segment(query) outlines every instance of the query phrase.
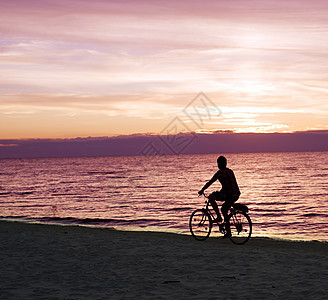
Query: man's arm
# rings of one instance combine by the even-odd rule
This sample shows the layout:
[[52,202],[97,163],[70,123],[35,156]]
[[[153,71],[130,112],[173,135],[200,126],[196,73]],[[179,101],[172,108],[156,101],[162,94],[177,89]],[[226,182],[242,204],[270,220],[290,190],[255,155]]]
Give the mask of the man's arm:
[[198,193],[200,195],[202,195],[205,190],[214,183],[217,179],[216,174],[213,175],[213,176],[204,186]]

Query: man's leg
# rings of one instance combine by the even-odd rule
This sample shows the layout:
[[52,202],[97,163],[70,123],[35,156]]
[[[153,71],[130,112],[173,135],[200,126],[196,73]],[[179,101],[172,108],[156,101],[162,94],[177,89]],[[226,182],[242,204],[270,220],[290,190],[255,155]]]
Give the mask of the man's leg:
[[217,219],[220,223],[222,220],[222,219],[218,206],[216,202],[216,192],[213,192],[213,193],[209,195],[209,201],[217,215]]
[[224,203],[223,203],[221,207],[221,211],[224,217],[224,221],[227,223],[228,219],[228,212],[232,205],[238,200],[239,196],[236,197],[226,198]]
[[228,223],[228,212],[233,203],[233,202],[228,200],[226,201],[222,204],[221,211],[224,217],[224,221],[226,225],[226,228],[227,234],[225,235],[230,236],[231,234],[229,221]]
[[227,222],[228,220],[227,221],[228,217],[228,212],[232,204],[230,201],[226,201],[222,204],[221,211],[224,217],[224,221]]

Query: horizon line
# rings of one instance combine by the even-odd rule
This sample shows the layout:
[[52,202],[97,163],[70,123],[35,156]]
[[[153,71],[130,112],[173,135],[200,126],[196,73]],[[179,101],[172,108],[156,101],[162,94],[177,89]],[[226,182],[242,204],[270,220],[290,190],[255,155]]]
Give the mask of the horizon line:
[[[228,134],[244,135],[247,134],[261,135],[284,134],[290,134],[307,133],[318,134],[322,133],[324,134],[328,133],[328,129],[312,129],[308,130],[286,131],[280,132],[276,131],[268,132],[256,132],[252,131],[248,132],[237,132],[233,130],[198,130],[186,132],[170,133],[155,133],[151,132],[143,133],[120,134],[116,135],[100,136],[93,135],[95,136],[85,136],[63,137],[38,137],[16,138],[1,138],[0,136],[0,141],[18,141],[41,140],[67,140],[90,139],[97,139],[118,138],[141,137],[171,136],[178,135],[186,135],[190,134],[203,135]],[[0,144],[0,146],[9,146],[9,144]]]

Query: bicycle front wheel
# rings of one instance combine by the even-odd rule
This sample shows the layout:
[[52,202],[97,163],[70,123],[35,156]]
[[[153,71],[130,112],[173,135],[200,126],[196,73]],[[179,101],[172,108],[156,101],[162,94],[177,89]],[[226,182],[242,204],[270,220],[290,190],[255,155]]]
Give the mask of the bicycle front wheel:
[[237,211],[232,213],[231,213],[228,218],[229,222],[228,224],[230,228],[230,233],[229,237],[231,241],[235,244],[239,244],[240,245],[244,244],[250,239],[252,231],[252,223],[250,217],[245,213],[241,211]]
[[199,241],[203,241],[208,238],[211,232],[212,227],[212,223],[211,218],[208,212],[204,209],[197,209],[192,213],[190,217],[189,224],[190,231],[192,235],[195,239]]

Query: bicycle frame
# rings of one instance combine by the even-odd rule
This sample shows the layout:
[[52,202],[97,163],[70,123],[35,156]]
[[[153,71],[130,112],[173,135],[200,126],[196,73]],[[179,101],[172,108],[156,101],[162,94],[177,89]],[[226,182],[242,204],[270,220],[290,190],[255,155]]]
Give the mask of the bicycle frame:
[[[224,219],[220,222],[213,222],[213,221],[215,218],[215,217],[210,208],[209,209],[210,203],[208,197],[204,192],[203,195],[206,198],[204,207],[203,209],[208,212],[211,218],[212,227],[215,223],[219,226],[219,228],[220,232],[224,234],[226,233],[226,231]],[[237,224],[239,223],[236,217],[236,213],[238,210],[231,206],[227,213],[229,217],[230,213],[232,216],[233,224]]]
[[[224,220],[220,222],[214,222],[212,221],[216,218],[215,217],[210,208],[209,209],[210,203],[208,197],[204,192],[203,196],[206,198],[204,207],[202,208],[206,211],[207,211],[211,218],[211,222],[213,227],[213,224],[217,224],[219,228],[219,231],[223,234],[227,233],[226,232]],[[228,210],[228,214],[230,214],[231,213],[233,208],[231,208]]]
[[[215,217],[210,208],[209,209],[210,204],[208,196],[204,193],[203,192],[203,196],[206,198],[204,207],[202,208],[204,209],[209,213],[212,219],[211,221],[215,219]],[[234,208],[231,207],[228,211],[228,214],[233,211],[230,210]],[[222,224],[224,222],[217,222],[218,224]]]

